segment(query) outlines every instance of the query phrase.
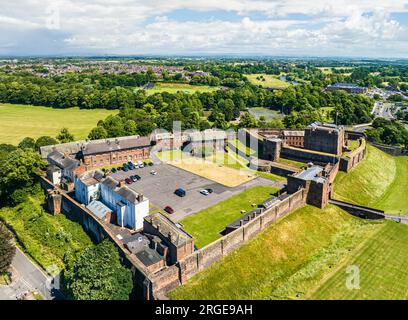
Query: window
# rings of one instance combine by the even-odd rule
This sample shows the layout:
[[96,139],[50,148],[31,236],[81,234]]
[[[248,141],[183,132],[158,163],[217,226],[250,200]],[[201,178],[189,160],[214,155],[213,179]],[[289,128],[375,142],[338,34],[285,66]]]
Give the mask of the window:
[[127,161],[127,156],[124,156],[124,161]]
[[122,161],[122,157],[120,155],[119,157],[119,161]]

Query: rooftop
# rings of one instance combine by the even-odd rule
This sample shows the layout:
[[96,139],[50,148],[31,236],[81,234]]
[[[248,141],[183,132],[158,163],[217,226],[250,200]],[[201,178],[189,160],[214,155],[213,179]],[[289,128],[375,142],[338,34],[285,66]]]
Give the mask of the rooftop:
[[294,175],[294,177],[307,181],[314,181],[320,183],[324,183],[326,180],[326,178],[321,176],[321,172],[322,173],[324,169],[321,167],[316,165],[312,165],[303,171],[299,173]]
[[150,224],[154,227],[160,226],[160,233],[167,238],[170,233],[172,235],[171,240],[171,244],[172,242],[175,246],[179,246],[193,239],[191,235],[190,235],[182,229],[177,227],[173,222],[162,214],[158,212],[145,217],[144,219]]
[[105,218],[106,214],[110,212],[112,212],[113,211],[101,202],[96,200],[94,200],[85,207],[89,210],[99,218],[101,219]]
[[77,168],[80,164],[81,163],[77,160],[68,156],[65,156],[62,152],[55,150],[48,155],[48,159],[53,161],[56,165],[62,169],[71,170]]
[[113,139],[107,139],[103,141],[97,140],[99,141],[92,141],[85,144],[82,150],[82,154],[85,155],[97,154],[102,153],[123,150],[136,148],[150,146],[150,137],[128,136],[130,137],[124,137]]

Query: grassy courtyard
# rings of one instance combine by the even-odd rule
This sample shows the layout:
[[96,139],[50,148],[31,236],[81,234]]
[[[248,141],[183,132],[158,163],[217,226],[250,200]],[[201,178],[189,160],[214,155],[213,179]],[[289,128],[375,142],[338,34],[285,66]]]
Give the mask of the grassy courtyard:
[[269,198],[279,190],[268,186],[256,186],[243,192],[195,214],[187,217],[180,222],[188,232],[193,235],[195,244],[199,247],[202,247],[221,237],[220,232],[230,223],[242,216],[241,210],[250,211],[260,203]]
[[60,109],[37,106],[22,105],[2,104],[0,107],[0,143],[18,144],[24,137],[28,137],[37,138],[44,135],[55,137],[63,127],[67,127],[76,139],[83,139],[87,137],[91,129],[96,126],[99,120],[103,120],[108,116],[112,114],[116,114],[118,110],[109,110],[101,109],[85,110],[77,108]]
[[401,209],[403,214],[408,214],[408,197],[402,196],[403,190],[408,190],[408,179],[406,178],[408,173],[408,157],[393,157],[368,144],[367,151],[367,156],[357,167],[347,174],[340,171],[335,181],[334,192],[335,197],[341,200],[349,201],[358,204],[375,207],[384,210],[388,213],[398,213]]
[[154,87],[146,90],[147,94],[151,95],[155,93],[159,93],[166,92],[174,94],[180,91],[185,93],[206,92],[213,92],[220,89],[218,88],[220,87],[216,87],[201,85],[192,85],[184,83],[164,83],[158,82],[160,83],[156,83]]
[[[408,248],[405,244],[408,237],[408,226],[389,221],[371,221],[355,218],[337,207],[329,206],[323,210],[306,205],[264,230],[260,235],[209,268],[192,278],[184,285],[170,293],[170,299],[334,299],[347,299],[351,298],[372,299],[406,298],[408,290],[408,273],[401,268],[408,260]],[[348,265],[355,265],[360,268],[360,290],[349,290],[346,286],[347,275],[346,270]]]
[[287,82],[283,81],[278,78],[280,77],[276,75],[262,74],[247,74],[245,75],[250,82],[255,85],[261,85],[262,87],[269,88],[275,88],[284,89],[290,86],[291,85]]

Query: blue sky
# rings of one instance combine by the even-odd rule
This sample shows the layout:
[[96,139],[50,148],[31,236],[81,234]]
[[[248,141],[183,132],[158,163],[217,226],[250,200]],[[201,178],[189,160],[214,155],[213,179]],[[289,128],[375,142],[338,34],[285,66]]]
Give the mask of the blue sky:
[[159,54],[206,55],[222,54],[247,55],[280,55],[394,57],[408,58],[408,0],[316,0],[312,1],[298,0],[166,0],[24,0],[2,2],[0,13],[0,55],[42,55],[121,54],[126,55]]

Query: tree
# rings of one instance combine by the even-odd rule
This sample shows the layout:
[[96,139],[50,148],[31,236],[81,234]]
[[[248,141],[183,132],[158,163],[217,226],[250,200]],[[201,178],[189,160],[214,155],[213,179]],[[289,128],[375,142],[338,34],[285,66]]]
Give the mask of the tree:
[[10,266],[15,254],[16,249],[14,244],[13,242],[13,238],[11,234],[4,224],[0,222],[0,274],[3,274],[8,271],[9,266]]
[[246,112],[241,116],[239,126],[243,128],[254,128],[258,126],[258,122],[254,116],[247,112]]
[[41,147],[46,146],[58,144],[59,142],[55,139],[49,136],[40,136],[36,141],[36,148],[38,151]]
[[59,134],[58,134],[56,138],[62,143],[65,143],[74,141],[74,137],[69,131],[67,128],[62,128]]
[[104,127],[100,126],[96,126],[98,127],[93,128],[87,137],[91,140],[105,139],[108,138],[108,134],[107,130]]
[[22,149],[29,149],[36,150],[36,143],[34,139],[30,137],[26,137],[19,143],[18,147]]
[[113,244],[109,240],[105,240],[99,244],[86,249],[78,259],[71,270],[68,270],[64,276],[64,286],[69,298],[76,300],[128,300],[133,287],[132,274],[130,270],[121,265],[118,251]]
[[34,181],[34,176],[41,173],[41,170],[45,168],[46,163],[37,152],[27,149],[17,149],[7,155],[0,163],[0,193],[2,196],[12,194],[15,190],[32,186]]

